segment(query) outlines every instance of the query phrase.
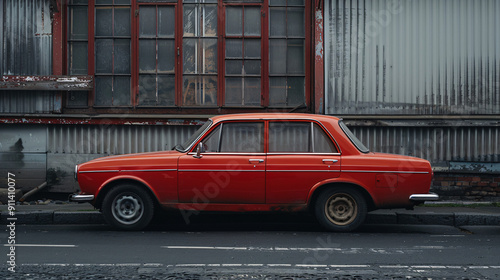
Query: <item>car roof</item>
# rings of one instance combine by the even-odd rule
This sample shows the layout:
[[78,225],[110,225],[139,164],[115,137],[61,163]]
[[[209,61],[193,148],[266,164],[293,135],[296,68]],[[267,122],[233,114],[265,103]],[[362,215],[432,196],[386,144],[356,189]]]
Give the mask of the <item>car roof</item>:
[[213,122],[217,122],[229,120],[259,120],[280,119],[297,119],[310,120],[325,121],[340,120],[339,118],[331,116],[325,115],[314,114],[296,113],[245,113],[243,114],[233,114],[221,115],[215,116],[211,118]]

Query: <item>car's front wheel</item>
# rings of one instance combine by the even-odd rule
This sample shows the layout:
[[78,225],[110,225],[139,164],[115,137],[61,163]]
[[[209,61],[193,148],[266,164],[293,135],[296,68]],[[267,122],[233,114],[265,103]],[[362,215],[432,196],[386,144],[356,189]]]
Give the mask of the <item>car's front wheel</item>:
[[107,193],[103,201],[102,212],[105,219],[108,223],[120,229],[127,230],[140,230],[144,228],[149,224],[153,217],[154,211],[154,204],[152,198],[146,190],[135,185],[129,184],[117,185]]
[[367,204],[362,194],[358,191],[354,189],[346,187],[342,187],[338,188],[327,189],[320,194],[315,205],[315,214],[320,224],[329,230],[334,231],[346,232],[351,231],[359,227],[364,222],[367,212]]

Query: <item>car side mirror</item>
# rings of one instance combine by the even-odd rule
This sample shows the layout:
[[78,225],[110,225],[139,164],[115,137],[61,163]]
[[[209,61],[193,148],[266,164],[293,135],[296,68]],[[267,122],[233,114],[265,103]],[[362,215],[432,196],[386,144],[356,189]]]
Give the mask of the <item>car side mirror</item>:
[[201,154],[201,153],[203,149],[203,144],[204,143],[200,142],[197,147],[196,152],[196,154],[192,156],[195,158],[199,158],[197,159],[204,157]]

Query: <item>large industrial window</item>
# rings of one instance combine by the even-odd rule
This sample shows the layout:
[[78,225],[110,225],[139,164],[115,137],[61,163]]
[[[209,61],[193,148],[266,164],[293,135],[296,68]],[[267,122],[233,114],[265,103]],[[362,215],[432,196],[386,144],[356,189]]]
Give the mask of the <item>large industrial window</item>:
[[202,108],[211,112],[230,112],[247,108],[292,108],[302,104],[309,105],[310,47],[307,43],[310,38],[308,15],[313,2],[301,0],[88,0],[68,0],[68,39],[67,43],[68,73],[72,75],[85,74],[94,76],[94,90],[88,93],[80,92],[68,95],[67,108],[88,107],[88,112],[114,109],[137,113],[150,112],[151,107],[161,113],[177,112],[181,109],[194,112]]

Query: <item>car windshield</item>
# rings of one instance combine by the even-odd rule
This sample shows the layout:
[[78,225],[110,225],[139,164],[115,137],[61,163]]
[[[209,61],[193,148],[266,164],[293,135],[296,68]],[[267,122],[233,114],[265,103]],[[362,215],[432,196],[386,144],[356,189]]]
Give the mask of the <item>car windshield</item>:
[[186,152],[192,145],[201,135],[212,123],[211,119],[210,121],[209,119],[205,124],[198,129],[195,133],[190,136],[188,140],[187,140],[182,144],[178,144],[172,149],[174,149],[180,152]]
[[344,121],[339,121],[339,124],[344,133],[345,133],[350,140],[356,147],[357,149],[363,153],[368,153],[369,151],[369,149],[355,136],[343,122]]

